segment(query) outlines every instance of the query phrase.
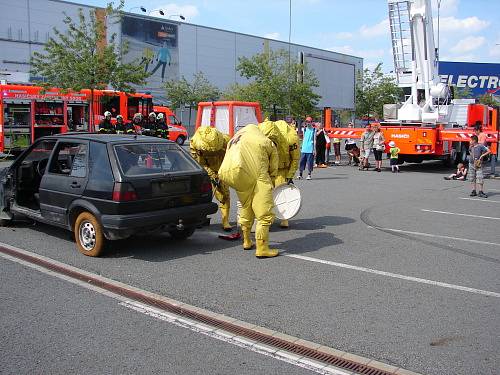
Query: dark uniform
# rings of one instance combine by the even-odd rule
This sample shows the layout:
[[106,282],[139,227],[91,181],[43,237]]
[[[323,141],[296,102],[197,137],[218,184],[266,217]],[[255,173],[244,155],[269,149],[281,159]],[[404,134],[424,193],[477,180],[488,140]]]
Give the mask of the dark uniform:
[[123,119],[124,118],[117,118],[117,120],[115,124],[115,128],[116,132],[120,134],[125,133],[126,129],[126,125]]
[[131,122],[126,122],[125,125],[125,133],[128,134],[136,134],[136,130],[133,123]]
[[115,133],[115,129],[110,119],[108,119],[104,118],[99,124],[99,133],[104,133],[111,134]]
[[156,122],[156,136],[165,139],[169,139],[169,131],[168,126],[165,121],[164,119],[161,119]]
[[148,118],[144,120],[142,124],[142,135],[149,136],[155,136],[156,132],[156,121],[152,121]]

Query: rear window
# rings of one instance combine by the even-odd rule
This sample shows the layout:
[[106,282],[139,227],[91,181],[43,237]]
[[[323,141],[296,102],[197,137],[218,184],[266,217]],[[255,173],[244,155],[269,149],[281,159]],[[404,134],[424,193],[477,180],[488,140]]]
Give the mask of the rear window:
[[177,172],[186,172],[199,170],[199,166],[175,144],[144,144],[136,144],[118,145],[114,146],[115,153],[122,172],[126,176],[136,176],[168,173]]

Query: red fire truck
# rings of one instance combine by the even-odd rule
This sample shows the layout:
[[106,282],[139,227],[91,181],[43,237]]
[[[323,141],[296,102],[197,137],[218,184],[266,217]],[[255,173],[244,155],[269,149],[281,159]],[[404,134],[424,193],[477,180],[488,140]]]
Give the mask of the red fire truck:
[[114,121],[119,113],[127,120],[131,120],[135,113],[140,113],[144,116],[153,111],[152,95],[136,93],[130,94],[109,90],[94,90],[93,124],[89,123],[90,114],[89,110],[91,99],[90,89],[79,92],[68,92],[56,88],[46,89],[36,86],[6,84],[8,85],[0,85],[0,153],[17,153],[28,147],[34,140],[42,136],[63,133],[69,131],[97,131],[97,125],[102,118],[105,111],[110,111]]

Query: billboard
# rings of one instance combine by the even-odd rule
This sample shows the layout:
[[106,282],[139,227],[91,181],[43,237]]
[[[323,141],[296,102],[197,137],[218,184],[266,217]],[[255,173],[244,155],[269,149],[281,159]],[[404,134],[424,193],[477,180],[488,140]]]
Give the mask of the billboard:
[[479,63],[457,62],[451,62],[439,61],[439,72],[442,82],[452,85],[462,89],[468,88],[474,97],[475,97],[488,93],[500,93],[500,64],[492,63]]
[[150,73],[145,85],[140,88],[143,91],[149,91],[156,98],[165,98],[165,94],[164,83],[169,80],[179,80],[178,24],[174,23],[161,21],[130,16],[125,15],[122,20],[121,29],[122,42],[128,43],[129,52],[125,55],[124,60],[129,61],[136,59],[142,63],[146,72]]

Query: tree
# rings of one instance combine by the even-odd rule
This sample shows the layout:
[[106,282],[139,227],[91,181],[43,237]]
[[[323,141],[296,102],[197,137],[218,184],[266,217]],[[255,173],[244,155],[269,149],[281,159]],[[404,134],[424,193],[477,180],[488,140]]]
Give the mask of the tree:
[[493,94],[487,93],[484,94],[478,97],[478,102],[485,105],[492,106],[499,106],[500,104],[500,102]]
[[382,71],[382,63],[380,63],[371,71],[367,68],[357,76],[356,89],[356,117],[383,118],[383,104],[398,103],[402,95],[402,91],[397,85],[394,78],[385,75]]
[[115,23],[120,21],[120,12],[124,5],[122,0],[117,7],[113,9],[113,3],[109,3],[101,16],[98,15],[99,10],[92,10],[86,15],[82,9],[78,9],[78,21],[74,20],[65,14],[64,22],[67,27],[67,32],[62,32],[54,28],[55,37],[51,37],[45,45],[43,53],[35,52],[31,62],[32,66],[32,73],[43,77],[44,81],[42,85],[46,87],[57,87],[68,90],[78,91],[84,89],[89,89],[91,93],[90,118],[90,124],[93,128],[94,120],[93,112],[94,96],[94,90],[110,88],[126,92],[135,92],[134,85],[143,85],[148,75],[136,60],[128,63],[122,63],[121,58],[128,50],[128,46],[125,42],[121,47],[116,41],[116,34],[107,35],[106,28],[106,19]]
[[461,99],[472,98],[475,96],[474,95],[468,86],[462,87],[452,86],[453,90],[453,97],[456,99]]
[[278,110],[285,112],[289,111],[294,117],[301,117],[311,114],[321,97],[312,90],[319,86],[319,82],[312,71],[305,64],[301,64],[289,55],[287,51],[282,49],[277,51],[269,50],[249,58],[245,57],[240,58],[237,68],[241,76],[250,80],[248,84],[235,84],[229,87],[223,95],[226,100],[259,101],[265,115],[276,114]]
[[170,80],[165,83],[166,94],[171,103],[172,109],[177,109],[183,106],[189,107],[190,111],[189,116],[189,123],[191,123],[191,109],[197,107],[198,102],[209,101],[216,101],[220,96],[220,91],[206,78],[202,72],[199,72],[193,75],[193,81],[189,82],[184,76],[179,80]]

